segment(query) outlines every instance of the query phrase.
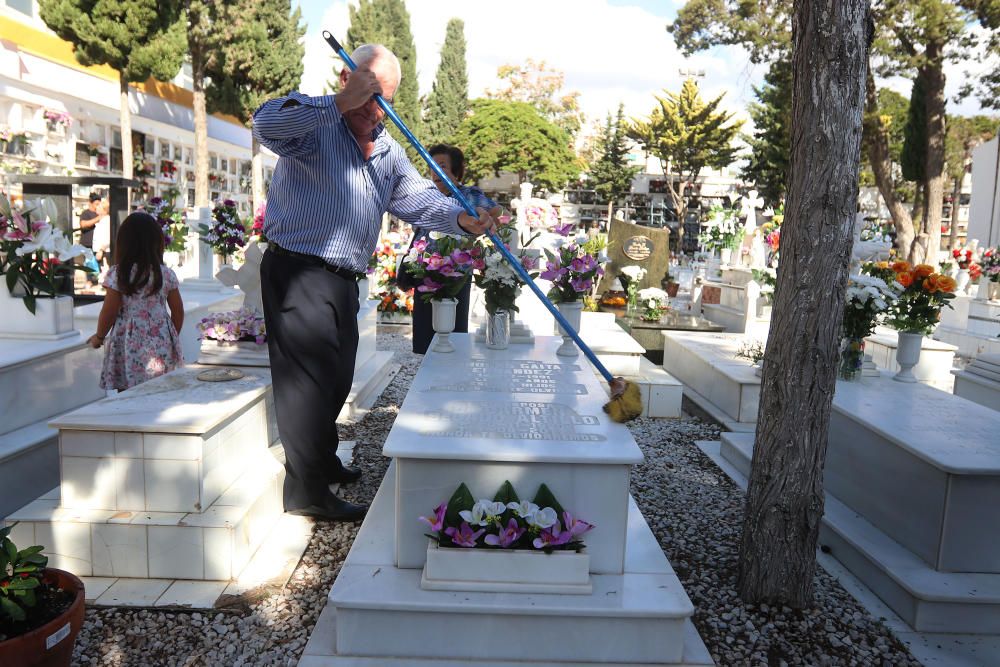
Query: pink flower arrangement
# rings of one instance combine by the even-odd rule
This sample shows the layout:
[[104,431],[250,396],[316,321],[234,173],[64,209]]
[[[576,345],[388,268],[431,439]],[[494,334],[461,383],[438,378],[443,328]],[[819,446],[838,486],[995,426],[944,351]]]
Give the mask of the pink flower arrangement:
[[553,283],[548,295],[552,301],[565,302],[574,302],[590,291],[596,279],[604,274],[604,270],[597,258],[587,252],[583,245],[587,242],[587,236],[581,235],[570,241],[565,240],[572,228],[566,226],[557,228],[561,236],[557,240],[557,253],[546,249],[547,260],[545,269],[540,273],[540,277]]
[[1000,249],[994,247],[986,249],[982,254],[981,263],[982,275],[986,276],[989,281],[1000,283]]
[[540,485],[533,501],[521,501],[509,481],[505,481],[492,500],[486,499],[475,500],[464,483],[459,486],[449,501],[436,507],[431,517],[420,516],[419,521],[427,525],[434,534],[429,536],[437,541],[440,547],[511,549],[537,550],[548,553],[555,550],[582,550],[585,545],[580,538],[592,529],[593,525],[577,518],[562,508],[545,484]]
[[59,125],[68,126],[72,120],[72,118],[68,112],[62,111],[50,110],[46,109],[43,113],[43,116],[48,123],[54,126]]
[[453,298],[462,290],[474,269],[485,267],[481,248],[475,246],[471,238],[454,236],[437,232],[431,232],[428,239],[416,240],[404,260],[408,272],[418,281],[416,292],[425,301]]
[[267,240],[264,230],[264,224],[266,212],[266,200],[262,200],[256,210],[254,215],[252,227],[250,231],[252,239],[265,244]]
[[251,308],[244,308],[234,311],[212,313],[207,317],[203,318],[196,326],[199,332],[199,338],[227,342],[252,341],[259,345],[265,344],[267,339],[264,318]]

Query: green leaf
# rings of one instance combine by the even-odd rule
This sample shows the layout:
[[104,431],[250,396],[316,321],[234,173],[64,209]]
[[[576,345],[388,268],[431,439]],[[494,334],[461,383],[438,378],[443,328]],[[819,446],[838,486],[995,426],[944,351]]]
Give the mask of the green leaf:
[[41,553],[45,548],[42,546],[33,546],[24,549],[18,552],[18,557],[23,560],[30,556]]
[[476,501],[465,483],[461,483],[448,502],[444,525],[454,527],[460,526],[463,520],[458,512],[465,510],[471,510]]
[[5,278],[7,287],[9,292],[13,293],[17,283],[18,277],[18,272],[13,270],[9,270],[6,274]]
[[20,591],[33,589],[40,586],[40,581],[36,578],[32,577],[24,578],[18,576],[10,578],[10,583],[8,589],[12,591]]
[[8,562],[16,562],[17,553],[17,549],[13,542],[8,539],[4,542],[4,546],[7,556]]
[[35,315],[36,305],[36,297],[29,291],[23,298],[23,302],[31,314]]
[[510,482],[505,480],[493,498],[494,502],[501,502],[506,505],[512,502],[519,503],[520,501],[513,487]]
[[23,621],[26,617],[25,611],[18,605],[10,599],[6,597],[0,597],[0,610],[15,621]]
[[15,521],[11,525],[0,528],[0,543],[4,542],[4,539],[8,537],[14,526],[15,526],[19,523]]
[[534,498],[533,502],[541,508],[550,507],[555,510],[561,522],[564,510],[546,484],[542,483],[540,486]]

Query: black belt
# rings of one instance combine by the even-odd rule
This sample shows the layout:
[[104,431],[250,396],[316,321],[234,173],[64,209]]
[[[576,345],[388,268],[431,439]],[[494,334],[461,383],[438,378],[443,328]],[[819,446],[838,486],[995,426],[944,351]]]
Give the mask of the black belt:
[[343,278],[356,281],[359,277],[364,275],[353,270],[337,266],[329,263],[321,258],[316,256],[284,249],[272,241],[268,241],[268,250],[276,254],[295,258],[306,262],[313,265],[320,266],[330,272]]

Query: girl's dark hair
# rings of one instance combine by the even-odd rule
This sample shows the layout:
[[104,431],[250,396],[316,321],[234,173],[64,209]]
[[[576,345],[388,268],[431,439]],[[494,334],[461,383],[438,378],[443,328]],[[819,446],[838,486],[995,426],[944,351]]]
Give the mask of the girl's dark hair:
[[162,276],[161,267],[164,248],[164,238],[159,222],[147,212],[137,211],[126,217],[120,227],[116,238],[115,255],[119,291],[126,295],[134,294],[145,286],[150,294],[158,292],[162,286]]
[[448,155],[451,163],[451,170],[456,180],[460,183],[464,178],[465,163],[464,154],[458,147],[446,144],[436,144],[429,149],[429,153],[432,158],[437,155],[445,154]]

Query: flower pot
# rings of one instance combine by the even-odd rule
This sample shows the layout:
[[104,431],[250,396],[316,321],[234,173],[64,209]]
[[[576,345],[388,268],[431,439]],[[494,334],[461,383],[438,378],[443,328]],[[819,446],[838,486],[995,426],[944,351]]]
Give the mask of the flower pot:
[[963,293],[968,285],[970,278],[970,274],[968,269],[959,269],[955,277],[957,286],[956,289],[956,293]]
[[569,593],[590,594],[592,590],[589,573],[589,555],[584,551],[579,553],[571,550],[546,553],[540,550],[489,549],[481,548],[439,547],[436,541],[429,540],[421,584],[423,589],[442,590],[524,593]]
[[47,567],[41,579],[46,583],[55,585],[74,594],[74,599],[69,609],[39,628],[0,643],[0,665],[7,665],[23,667],[61,667],[70,665],[75,639],[83,623],[85,594],[83,582],[71,573]]
[[[577,300],[572,302],[559,302],[556,306],[567,322],[575,331],[579,332],[582,315],[583,305],[581,301]],[[579,351],[572,337],[560,326],[560,330],[563,337],[563,342],[556,352],[558,356],[575,357],[579,355]]]
[[270,363],[267,343],[258,344],[254,341],[222,341],[211,339],[202,339],[197,363],[209,365],[269,367]]
[[496,349],[500,350],[508,348],[510,340],[510,328],[511,320],[509,311],[502,309],[497,309],[495,313],[487,313],[485,331],[486,347],[490,349]]
[[729,248],[722,248],[720,251],[720,260],[722,265],[729,265],[732,260],[733,250]]
[[679,283],[673,282],[671,281],[666,283],[665,290],[669,297],[674,298],[676,297],[679,289]]
[[28,310],[20,296],[12,296],[5,286],[0,285],[0,310],[4,315],[0,320],[0,338],[26,338],[44,340],[55,340],[69,337],[77,334],[74,325],[73,300],[71,296],[45,297],[36,298],[34,315]]
[[842,337],[840,345],[840,356],[838,368],[838,378],[848,381],[856,381],[861,377],[864,359],[864,339]]
[[89,159],[89,168],[93,170],[98,168],[97,167],[97,157],[95,156],[90,156]]
[[910,383],[916,383],[917,379],[913,373],[913,368],[919,361],[923,335],[918,333],[900,331],[898,335],[898,341],[896,355],[896,360],[901,370],[892,378],[896,381]]
[[431,349],[436,352],[447,353],[453,352],[455,348],[448,338],[450,333],[455,329],[457,303],[456,299],[431,300],[432,310],[432,326],[437,335],[434,344]]

